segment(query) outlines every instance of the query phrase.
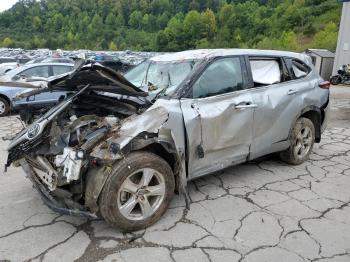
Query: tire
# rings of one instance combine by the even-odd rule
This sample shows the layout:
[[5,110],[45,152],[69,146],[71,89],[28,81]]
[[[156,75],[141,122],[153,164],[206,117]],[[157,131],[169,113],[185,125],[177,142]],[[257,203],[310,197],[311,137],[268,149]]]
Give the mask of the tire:
[[1,97],[0,98],[0,117],[6,116],[9,113],[10,109],[10,105],[8,101],[5,98]]
[[[102,190],[99,200],[99,207],[101,216],[111,225],[119,228],[126,232],[134,231],[143,229],[153,224],[160,219],[167,209],[174,195],[175,183],[174,175],[170,166],[165,160],[154,154],[149,152],[133,152],[124,159],[115,164]],[[152,195],[152,190],[160,195]]]
[[332,85],[337,85],[341,83],[341,77],[339,76],[335,76],[331,77],[330,81]]
[[282,160],[288,163],[293,165],[297,165],[301,164],[309,159],[309,156],[312,151],[315,139],[315,128],[313,123],[310,119],[301,117],[296,122],[294,126],[291,131],[290,142],[290,147],[285,151],[280,154]]

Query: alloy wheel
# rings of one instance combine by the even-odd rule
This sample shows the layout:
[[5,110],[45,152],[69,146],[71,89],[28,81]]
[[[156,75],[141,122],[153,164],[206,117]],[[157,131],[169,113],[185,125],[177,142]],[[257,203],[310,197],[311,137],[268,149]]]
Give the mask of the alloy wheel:
[[301,159],[302,158],[306,156],[309,152],[312,146],[312,133],[311,129],[307,126],[306,126],[302,128],[296,138],[294,149],[294,152],[297,157]]
[[6,110],[6,106],[4,102],[2,101],[0,101],[0,115],[4,114]]
[[152,216],[158,209],[162,203],[165,197],[165,180],[162,174],[151,168],[144,168],[133,173],[126,178],[122,184],[118,192],[117,201],[118,208],[124,217],[131,220],[143,220]]

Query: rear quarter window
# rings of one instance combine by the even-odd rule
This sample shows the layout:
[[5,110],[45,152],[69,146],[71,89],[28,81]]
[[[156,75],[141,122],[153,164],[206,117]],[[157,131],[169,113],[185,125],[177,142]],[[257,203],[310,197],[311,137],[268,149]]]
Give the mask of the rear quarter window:
[[300,79],[305,77],[310,74],[311,70],[312,72],[311,68],[302,61],[298,59],[288,58],[287,61],[287,63],[293,79]]

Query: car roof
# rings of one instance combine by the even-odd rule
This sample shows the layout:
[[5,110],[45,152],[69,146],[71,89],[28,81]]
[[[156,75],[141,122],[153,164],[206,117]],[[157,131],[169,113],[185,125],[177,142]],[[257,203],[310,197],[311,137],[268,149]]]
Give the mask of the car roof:
[[176,62],[190,60],[199,60],[206,59],[214,57],[237,55],[263,56],[278,56],[291,57],[296,58],[302,60],[307,60],[307,55],[293,52],[283,51],[268,50],[248,49],[199,49],[197,50],[191,50],[174,53],[170,53],[162,55],[156,56],[150,59],[151,61],[160,62]]
[[74,67],[74,64],[62,63],[34,63],[30,64],[26,64],[9,71],[6,75],[13,76],[24,71],[25,70],[36,67],[41,66],[60,66],[67,66]]
[[56,66],[54,65],[63,66],[74,66],[74,64],[70,63],[53,63],[47,62],[49,63],[35,63],[22,65],[20,68],[23,69],[32,68],[30,67],[44,66],[42,65],[47,66]]

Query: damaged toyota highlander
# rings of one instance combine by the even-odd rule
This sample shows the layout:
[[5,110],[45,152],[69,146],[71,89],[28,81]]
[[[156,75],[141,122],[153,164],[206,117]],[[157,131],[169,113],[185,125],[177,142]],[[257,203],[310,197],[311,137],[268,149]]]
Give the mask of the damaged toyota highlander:
[[218,50],[199,50],[168,54],[154,57],[134,68],[124,76],[97,63],[82,60],[76,64],[74,71],[49,80],[45,87],[33,88],[30,92],[19,94],[20,98],[31,96],[42,92],[66,91],[69,96],[47,112],[34,112],[28,127],[15,136],[8,147],[8,160],[6,166],[21,166],[49,207],[61,213],[91,217],[102,217],[110,224],[126,231],[138,230],[156,222],[166,211],[175,193],[186,193],[187,182],[191,180],[233,165],[245,162],[278,151],[283,161],[295,165],[300,164],[308,159],[315,142],[320,142],[325,127],[329,105],[329,82],[325,82],[314,69],[310,58],[305,55],[290,52],[234,49]]

